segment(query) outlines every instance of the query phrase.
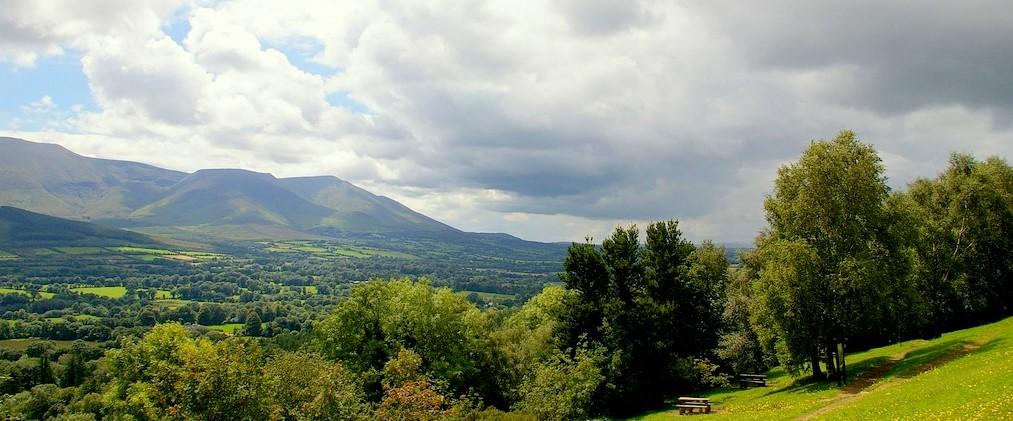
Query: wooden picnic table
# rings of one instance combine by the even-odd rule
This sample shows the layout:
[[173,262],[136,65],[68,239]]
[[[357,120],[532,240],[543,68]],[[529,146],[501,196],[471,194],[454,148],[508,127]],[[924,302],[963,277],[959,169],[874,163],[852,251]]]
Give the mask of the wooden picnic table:
[[711,413],[711,404],[709,398],[689,397],[679,397],[678,399],[679,403],[675,406],[679,409],[679,414],[682,415],[689,413],[693,413],[698,410],[703,413]]
[[739,374],[740,389],[746,389],[748,386],[753,385],[766,387],[766,375],[758,374]]

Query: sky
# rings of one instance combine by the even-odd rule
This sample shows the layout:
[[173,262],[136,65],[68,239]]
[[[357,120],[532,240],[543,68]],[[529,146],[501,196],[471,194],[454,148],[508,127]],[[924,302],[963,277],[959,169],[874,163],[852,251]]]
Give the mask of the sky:
[[916,177],[937,175],[953,151],[1008,158],[1013,150],[1013,4],[1008,1],[768,1],[759,3],[720,0],[378,1],[155,0],[149,1],[4,0],[0,13],[0,135],[60,144],[82,155],[138,161],[187,172],[205,168],[244,168],[280,176],[335,175],[467,231],[504,232],[539,241],[577,241],[589,236],[600,239],[618,225],[676,218],[689,239],[748,243],[764,225],[762,200],[771,190],[777,168],[796,159],[812,140],[829,138],[848,128],[879,150],[892,188],[902,189]]

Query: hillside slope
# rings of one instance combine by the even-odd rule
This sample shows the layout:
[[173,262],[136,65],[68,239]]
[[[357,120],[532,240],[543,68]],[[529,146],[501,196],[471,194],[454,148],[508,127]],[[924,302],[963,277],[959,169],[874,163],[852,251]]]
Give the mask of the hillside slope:
[[451,227],[410,209],[402,204],[386,197],[375,195],[351,183],[332,176],[300,177],[278,179],[279,183],[308,201],[335,210],[323,223],[324,226],[339,227],[354,231],[457,231]]
[[58,145],[37,143],[12,138],[0,137],[0,205],[7,205],[64,218],[85,219],[124,217],[137,208],[157,199],[165,189],[183,179],[187,174],[138,163],[90,158],[78,155]]
[[108,246],[131,245],[153,245],[158,243],[145,235],[128,231],[106,227],[84,222],[67,220],[6,206],[0,206],[0,245],[8,247],[69,246]]
[[[1013,419],[1013,317],[995,323],[948,333],[932,340],[913,340],[849,355],[846,362],[853,378],[845,387],[790,378],[779,368],[768,373],[769,387],[744,390],[733,388],[716,389],[700,395],[710,398],[714,405],[712,414],[704,418],[719,420],[780,420],[807,419],[850,420],[907,419]],[[663,420],[678,416],[678,410],[668,409],[634,419],[641,420]]]
[[[189,174],[138,163],[90,158],[78,155],[58,145],[31,142],[19,139],[0,137],[0,204],[69,219],[98,221],[110,225],[135,227],[256,226],[263,232],[292,233],[297,237],[313,231],[374,233],[379,232],[423,232],[452,233],[458,231],[386,197],[375,195],[346,181],[331,176],[276,179],[273,175],[237,169],[202,170]],[[267,225],[285,229],[264,229]]]
[[273,224],[304,229],[319,225],[333,210],[309,202],[282,186],[276,178],[269,174],[233,169],[218,170],[200,170],[188,176],[167,191],[164,197],[132,213],[130,219],[141,220],[150,225],[189,225],[210,224],[214,225],[235,224]]

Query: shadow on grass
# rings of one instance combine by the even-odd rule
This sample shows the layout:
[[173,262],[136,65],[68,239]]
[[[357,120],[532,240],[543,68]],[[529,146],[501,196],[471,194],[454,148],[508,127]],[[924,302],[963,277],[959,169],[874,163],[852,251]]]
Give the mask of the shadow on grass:
[[962,353],[965,347],[973,343],[967,340],[950,340],[913,351],[906,354],[900,363],[895,366],[890,372],[886,374],[886,377],[896,377],[909,378],[920,373],[919,368],[927,365],[945,356],[952,355],[956,355]]

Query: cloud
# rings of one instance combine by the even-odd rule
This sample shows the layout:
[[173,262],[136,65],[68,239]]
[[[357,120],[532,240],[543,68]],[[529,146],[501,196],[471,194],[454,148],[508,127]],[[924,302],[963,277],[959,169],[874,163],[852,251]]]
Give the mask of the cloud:
[[[540,240],[581,240],[587,233],[599,237],[618,223],[680,218],[688,236],[726,241],[750,239],[763,224],[762,202],[778,166],[795,158],[809,142],[848,127],[881,150],[895,188],[941,169],[950,150],[1008,156],[1013,149],[1010,115],[1013,84],[1013,8],[1002,2],[924,3],[915,8],[898,3],[775,1],[758,8],[727,1],[487,1],[458,4],[435,0],[339,2],[239,0],[210,5],[193,2],[99,2],[90,4],[17,1],[0,16],[0,60],[27,67],[41,56],[78,50],[98,109],[63,117],[67,125],[25,137],[62,142],[83,153],[148,162],[180,169],[233,166],[288,175],[334,174],[388,195],[462,229],[504,231]],[[184,19],[190,29],[180,43],[163,33],[168,22]]]

